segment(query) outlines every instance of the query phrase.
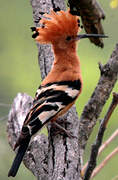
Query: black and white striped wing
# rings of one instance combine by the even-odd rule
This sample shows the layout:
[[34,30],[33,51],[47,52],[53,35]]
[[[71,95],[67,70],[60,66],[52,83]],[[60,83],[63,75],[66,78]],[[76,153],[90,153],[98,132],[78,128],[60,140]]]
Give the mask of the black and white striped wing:
[[[75,80],[77,81],[65,81],[50,83],[44,86],[40,86],[38,90],[37,91],[36,96],[34,100],[34,105],[33,107],[27,116],[23,126],[24,130],[24,134],[31,133],[29,134],[32,135],[34,134],[40,129],[50,120],[55,117],[58,113],[62,111],[70,104],[76,99],[79,93],[81,88],[81,84],[80,80]],[[27,130],[27,133],[26,132]]]

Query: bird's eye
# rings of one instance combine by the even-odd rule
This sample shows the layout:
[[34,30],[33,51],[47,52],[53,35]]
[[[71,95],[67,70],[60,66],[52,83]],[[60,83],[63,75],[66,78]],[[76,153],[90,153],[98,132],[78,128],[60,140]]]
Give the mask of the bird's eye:
[[67,36],[66,40],[69,41],[71,40],[71,36]]
[[54,8],[52,8],[54,9],[52,10],[56,12],[61,10],[58,6]]

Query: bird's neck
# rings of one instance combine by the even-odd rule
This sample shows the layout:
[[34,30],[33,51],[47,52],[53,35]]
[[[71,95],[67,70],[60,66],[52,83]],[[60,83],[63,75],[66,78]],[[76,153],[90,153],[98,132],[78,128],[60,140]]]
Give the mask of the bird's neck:
[[73,67],[76,68],[77,66],[77,69],[79,65],[80,67],[80,62],[78,57],[77,54],[76,50],[76,46],[72,47],[69,47],[71,48],[64,50],[56,48],[58,47],[53,46],[54,56],[55,56],[54,60],[54,64],[52,65],[56,66],[58,63],[58,67],[61,66],[63,66],[63,68],[70,68],[68,67],[73,68]]
[[76,52],[76,47],[74,50],[73,48],[66,51],[64,50],[60,50],[56,48],[58,47],[53,47],[54,55],[54,60],[51,71],[50,71],[48,75],[44,80],[42,83],[44,86],[47,83],[49,83],[49,78],[50,80],[50,82],[61,81],[72,81],[80,79],[81,83],[82,81],[80,65],[80,62]]

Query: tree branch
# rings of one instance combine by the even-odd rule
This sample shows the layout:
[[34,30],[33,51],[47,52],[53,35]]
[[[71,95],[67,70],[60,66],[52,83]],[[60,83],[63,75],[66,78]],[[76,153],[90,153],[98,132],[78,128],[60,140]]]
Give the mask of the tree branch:
[[[103,150],[107,147],[108,147],[108,146],[118,135],[118,129],[116,129],[114,133],[102,144],[99,150],[98,155],[100,155]],[[88,162],[83,166],[82,170],[82,174],[84,174],[86,167],[87,169]]]
[[[89,35],[89,33],[100,34],[104,34],[104,32],[101,22],[102,19],[105,19],[105,14],[99,3],[95,0],[68,0],[68,3],[70,7],[71,11],[72,14],[79,15],[81,16],[83,25],[85,30]],[[96,45],[102,47],[104,46],[103,41],[101,38],[90,38],[90,41]]]
[[[84,150],[89,137],[94,127],[101,112],[104,105],[109,97],[112,90],[117,80],[118,70],[118,44],[116,44],[116,47],[111,56],[108,62],[100,69],[101,75],[101,76],[97,85],[87,105],[85,105],[84,109],[80,118],[79,131],[79,146]],[[83,152],[82,150],[81,152]]]
[[118,136],[118,128],[107,140],[103,143],[99,150],[99,154],[98,152],[99,156],[103,150]]
[[98,165],[95,169],[92,174],[91,179],[95,177],[100,171],[109,161],[110,159],[114,157],[114,156],[118,154],[118,147],[116,147],[104,160],[99,164],[101,165]]
[[106,115],[102,121],[101,122],[100,126],[96,140],[96,141],[92,146],[91,152],[90,159],[88,163],[88,165],[84,176],[84,180],[89,180],[94,169],[96,165],[97,155],[98,157],[98,152],[103,140],[104,133],[106,129],[106,127],[111,116],[111,115],[113,112],[118,103],[118,94],[114,93],[113,94],[113,99],[111,104]]

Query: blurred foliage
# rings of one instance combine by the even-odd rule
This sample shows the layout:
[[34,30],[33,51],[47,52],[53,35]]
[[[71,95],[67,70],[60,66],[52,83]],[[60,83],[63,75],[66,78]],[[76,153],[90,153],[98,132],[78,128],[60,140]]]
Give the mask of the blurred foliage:
[[111,0],[110,4],[111,8],[117,8],[118,6],[118,0]]
[[[30,27],[33,26],[32,9],[29,1],[25,1],[13,0],[12,1],[6,0],[4,1],[0,0],[0,15],[1,19],[0,28],[0,103],[11,104],[14,98],[18,92],[25,92],[34,97],[35,92],[41,81],[40,76],[40,72],[37,59],[38,54],[36,44],[31,37]],[[83,40],[79,43],[78,48],[78,53],[80,58],[83,77],[84,85],[83,92],[78,100],[76,104],[79,115],[79,117],[84,106],[89,99],[98,81],[100,75],[98,67],[98,63],[100,60],[103,64],[107,62],[115,45],[118,41],[117,37],[118,21],[118,13],[117,8],[112,10],[108,3],[101,0],[99,0],[106,14],[106,20],[104,20],[103,24],[105,32],[110,38],[104,40],[105,44],[104,50],[92,45],[89,40]],[[8,180],[7,176],[8,170],[14,157],[14,153],[9,146],[7,141],[6,124],[7,120],[6,116],[8,113],[10,108],[9,106],[0,104],[0,148],[0,180]],[[96,180],[101,179],[105,179],[109,180],[117,174],[117,167],[118,157],[116,157],[105,167],[99,175],[94,178]],[[108,138],[111,133],[115,130],[117,126],[118,112],[118,107],[112,116],[112,118],[109,123],[104,139]],[[17,176],[16,176],[15,180],[27,179],[30,180],[30,179],[34,180],[36,178],[22,165]],[[85,153],[85,160],[88,158],[91,144],[94,140],[99,126],[99,122],[98,122],[92,134]],[[117,144],[117,138],[108,149],[100,156],[99,161],[107,155]],[[106,112],[111,101],[112,95],[106,104],[100,118],[103,118]],[[113,90],[117,91],[118,87],[118,83]]]

